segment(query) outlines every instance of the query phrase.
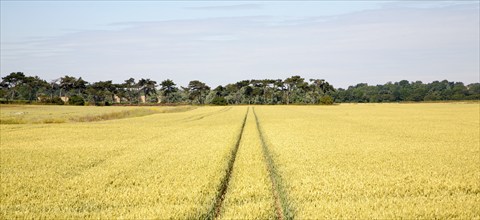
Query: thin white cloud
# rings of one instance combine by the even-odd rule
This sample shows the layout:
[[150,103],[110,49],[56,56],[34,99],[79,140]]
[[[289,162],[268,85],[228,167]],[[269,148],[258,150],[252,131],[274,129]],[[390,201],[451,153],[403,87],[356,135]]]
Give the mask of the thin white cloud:
[[132,76],[136,78],[147,77],[159,81],[169,77],[181,85],[186,85],[190,79],[199,79],[213,86],[250,78],[285,78],[294,74],[299,74],[307,78],[325,78],[337,86],[344,87],[358,82],[379,83],[404,79],[428,81],[446,79],[458,81],[473,82],[478,81],[479,65],[479,12],[473,6],[463,7],[452,6],[437,8],[388,8],[358,12],[341,16],[304,18],[250,17],[216,18],[192,20],[123,23],[118,30],[84,31],[46,39],[36,39],[30,42],[2,45],[2,72],[30,70],[30,74],[56,74],[46,76],[52,79],[66,73],[79,74],[88,80],[113,80],[119,82]]
[[459,6],[468,5],[471,7],[474,3],[478,4],[478,0],[460,0],[462,1],[454,0],[446,1],[444,0],[440,1],[424,0],[408,1],[402,0],[404,1],[396,1],[388,2],[380,4],[382,8],[442,8],[454,6]]
[[262,9],[263,7],[263,5],[259,4],[238,4],[236,5],[231,5],[213,6],[205,6],[189,7],[185,7],[185,9],[202,10],[243,10]]

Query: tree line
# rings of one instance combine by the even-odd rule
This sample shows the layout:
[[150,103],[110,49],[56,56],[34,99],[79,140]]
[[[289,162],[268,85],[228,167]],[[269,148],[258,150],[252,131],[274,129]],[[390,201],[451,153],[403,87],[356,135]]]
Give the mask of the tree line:
[[383,85],[369,85],[365,83],[361,83],[354,86],[350,86],[346,89],[337,89],[333,96],[336,102],[372,103],[381,102],[395,102],[410,101],[414,102],[425,101],[437,101],[460,100],[480,100],[480,83],[474,83],[466,85],[461,82],[453,82],[445,80],[441,81],[435,81],[426,84],[420,81],[410,82],[406,80],[402,80],[394,83],[389,82]]
[[48,82],[37,76],[28,76],[21,72],[13,72],[2,78],[0,85],[0,101],[4,103],[40,103],[86,105],[135,104],[151,103],[174,104],[212,104],[216,105],[239,104],[329,104],[347,102],[385,102],[418,101],[465,100],[478,100],[480,96],[480,83],[465,85],[461,82],[437,81],[426,84],[420,81],[412,82],[405,80],[398,82],[375,86],[362,83],[344,89],[340,88],[336,89],[324,79],[311,79],[307,80],[297,75],[283,79],[244,80],[211,89],[208,85],[198,80],[192,80],[186,87],[178,86],[169,78],[158,83],[154,80],[141,78],[138,81],[131,77],[122,83],[114,83],[110,80],[90,83],[82,79],[67,75]]

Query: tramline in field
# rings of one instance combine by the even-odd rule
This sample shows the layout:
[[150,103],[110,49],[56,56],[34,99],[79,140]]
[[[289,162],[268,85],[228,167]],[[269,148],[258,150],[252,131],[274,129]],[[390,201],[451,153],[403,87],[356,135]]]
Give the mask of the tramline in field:
[[464,104],[454,103],[440,104],[391,104],[343,105],[326,107],[306,106],[291,106],[287,107],[265,106],[255,108],[264,133],[265,139],[274,157],[280,175],[284,181],[289,201],[292,205],[295,217],[300,219],[323,218],[359,218],[363,219],[372,218],[388,219],[395,218],[449,218],[472,219],[480,217],[480,107],[478,103]]
[[2,218],[22,217],[54,218],[198,218],[205,215],[213,205],[217,189],[224,174],[230,152],[236,141],[239,130],[247,107],[235,108],[214,107],[201,108],[186,112],[159,114],[125,119],[83,123],[1,125],[1,179],[2,193],[0,198]]
[[[9,122],[0,124],[0,172],[1,176],[0,215],[2,219],[21,218],[132,218],[221,219],[244,218],[255,219],[366,218],[452,218],[471,219],[480,218],[480,120],[480,106],[476,103],[439,103],[435,104],[345,104],[334,106],[280,106],[174,107],[149,107],[148,114],[116,114],[127,109],[120,107],[105,107],[98,111],[82,111],[82,108],[56,107],[59,114],[46,115],[44,106],[18,106],[12,109],[2,106],[1,122]],[[16,121],[14,112],[27,112],[28,116]],[[88,117],[96,120],[82,122],[74,118]],[[53,124],[46,122],[58,118],[67,119]],[[147,112],[133,107],[129,111]]]

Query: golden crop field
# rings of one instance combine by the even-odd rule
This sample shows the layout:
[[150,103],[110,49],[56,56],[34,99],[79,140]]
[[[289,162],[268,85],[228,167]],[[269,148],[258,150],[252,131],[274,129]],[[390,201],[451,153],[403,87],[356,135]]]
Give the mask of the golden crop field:
[[271,107],[255,107],[256,111],[268,145],[275,157],[279,172],[296,218],[302,219],[315,218],[355,218],[366,219],[370,218],[385,219],[397,218],[418,219],[443,219],[447,218],[470,219],[480,219],[480,109],[478,103],[464,104],[450,103],[448,104],[371,104],[345,105],[322,107],[309,106]]
[[231,180],[229,184],[228,189],[225,195],[225,202],[222,207],[222,212],[219,216],[224,219],[267,219],[275,217],[274,200],[271,190],[271,184],[266,164],[262,155],[262,147],[255,121],[254,115],[250,112],[248,115],[233,168]]
[[207,214],[214,204],[218,187],[224,175],[231,149],[236,141],[247,107],[234,108],[228,107],[199,108],[188,112],[157,114],[141,117],[96,122],[80,123],[1,125],[1,215],[3,219],[12,217],[61,219],[70,218],[141,218],[198,218]]
[[[439,218],[480,219],[480,104],[471,103],[373,104],[344,104],[332,106],[284,106],[168,107],[83,107],[61,106],[0,106],[0,135],[0,219],[25,218],[69,219],[73,218],[128,219],[253,219],[410,218]],[[26,112],[21,119],[16,118],[18,112]],[[118,113],[132,110],[133,114]]]
[[24,124],[53,123],[78,122],[96,121],[132,117],[142,116],[159,113],[174,112],[186,111],[196,108],[192,106],[166,107],[141,107],[135,106],[113,107],[80,106],[60,106],[62,107],[51,105],[0,105],[0,124]]

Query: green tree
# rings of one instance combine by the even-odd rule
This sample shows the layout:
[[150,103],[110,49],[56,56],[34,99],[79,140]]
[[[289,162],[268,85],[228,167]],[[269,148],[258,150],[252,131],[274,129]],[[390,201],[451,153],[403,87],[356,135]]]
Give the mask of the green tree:
[[48,89],[49,85],[45,80],[43,80],[37,76],[34,77],[28,76],[29,77],[25,77],[24,84],[28,92],[27,93],[27,99],[31,102],[35,100],[37,100],[38,94],[39,91]]
[[85,94],[86,88],[88,84],[89,83],[81,78],[83,77],[79,77],[74,83],[73,86],[74,91],[75,89],[75,94],[79,96],[83,96]]
[[167,80],[162,81],[160,85],[161,86],[160,90],[165,98],[167,103],[171,103],[173,100],[173,96],[178,90],[175,83],[171,80],[169,79],[165,79]]
[[205,102],[206,95],[207,95],[210,89],[211,88],[204,83],[197,80],[192,80],[194,81],[190,81],[188,86],[186,89],[186,90],[188,93],[189,101],[190,99],[193,103],[204,104]]
[[301,77],[297,75],[295,75],[284,80],[284,84],[286,85],[286,98],[285,103],[288,105],[293,99],[296,103],[297,102],[302,100],[299,100],[299,96],[303,93],[305,93],[305,90],[309,84],[305,83],[304,78]]
[[8,101],[9,99],[14,100],[17,93],[18,87],[23,84],[26,78],[25,74],[22,72],[13,72],[8,75],[4,77],[2,77],[2,85],[8,90],[6,98],[7,98]]
[[467,95],[466,99],[475,100],[479,100],[480,98],[480,83],[474,83],[467,85]]
[[109,102],[107,102],[107,97],[112,96],[113,99],[112,91],[114,86],[111,81],[100,81],[92,84],[87,87],[87,93],[91,98],[95,104],[96,105],[109,105]]
[[320,102],[319,98],[325,95],[329,92],[334,92],[335,90],[333,86],[323,79],[310,79],[311,84],[310,85],[311,102],[314,104],[316,104]]
[[[74,77],[70,77],[72,76],[65,75],[65,76],[60,78],[59,86],[60,90],[60,97],[64,96],[68,96],[72,94],[69,94],[70,90],[74,89],[75,82],[78,80]],[[62,93],[63,91],[63,95]]]
[[125,95],[123,97],[127,99],[128,100],[130,104],[135,103],[139,102],[138,101],[139,91],[138,84],[136,83],[134,78],[130,78],[126,80],[125,80],[122,86],[124,90]]
[[[138,85],[140,89],[143,93],[145,97],[145,99],[148,103],[149,97],[149,96],[158,94],[157,93],[155,88],[156,86],[156,81],[151,80],[147,78],[148,79],[143,79],[143,78],[139,80]],[[156,101],[156,97],[155,95],[155,99]]]

